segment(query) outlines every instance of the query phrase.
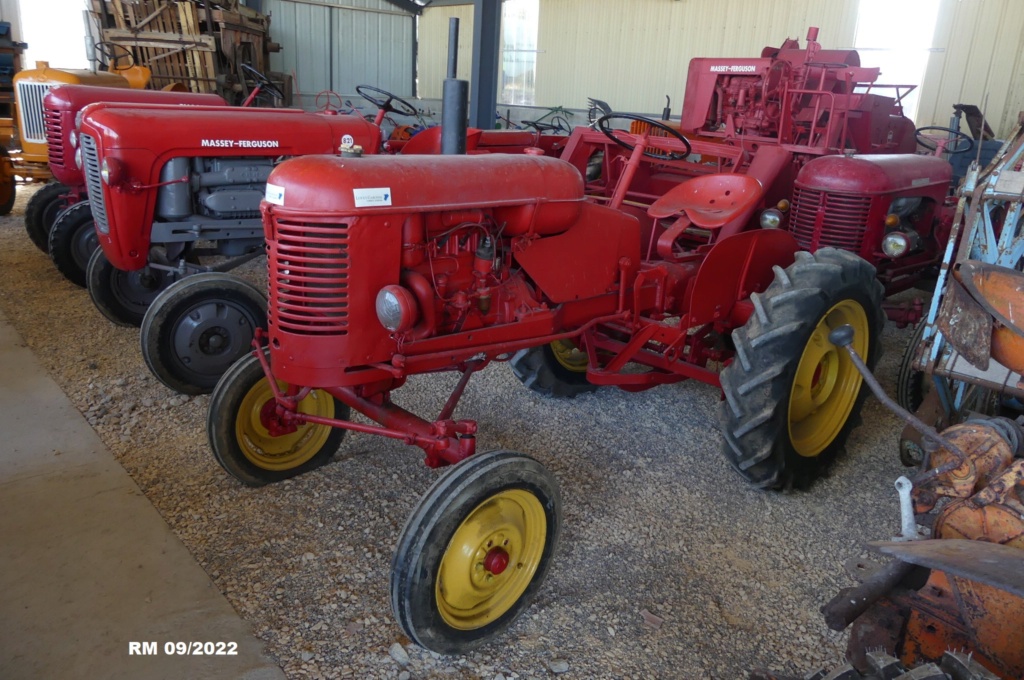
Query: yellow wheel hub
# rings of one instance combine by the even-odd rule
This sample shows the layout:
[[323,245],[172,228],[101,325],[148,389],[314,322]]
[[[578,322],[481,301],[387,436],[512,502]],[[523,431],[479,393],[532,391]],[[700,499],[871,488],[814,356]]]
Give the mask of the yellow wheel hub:
[[570,371],[580,373],[585,373],[588,366],[588,358],[585,352],[580,351],[570,340],[558,340],[550,343],[551,350],[556,360],[561,366]]
[[547,519],[541,503],[533,493],[519,489],[511,489],[492,496],[475,508],[456,530],[441,560],[435,587],[435,595],[439,613],[448,625],[459,630],[475,630],[492,623],[512,608],[526,590],[541,563],[547,535]]
[[[241,403],[236,416],[235,429],[236,440],[246,458],[255,465],[266,470],[277,471],[290,470],[307,462],[320,451],[331,433],[332,427],[316,424],[299,425],[294,432],[275,436],[268,431],[267,420],[273,413],[275,406],[273,393],[265,376],[259,380],[246,394]],[[297,412],[333,419],[335,411],[333,398],[326,393],[314,390],[299,403]],[[279,382],[279,386],[283,391],[287,386]]]
[[855,332],[852,346],[862,358],[867,359],[869,344],[869,326],[867,316],[862,306],[855,301],[847,299],[836,304],[821,318],[806,344],[794,377],[788,408],[789,434],[794,450],[803,457],[817,457],[834,440],[848,420],[863,380],[846,351],[833,345],[828,339],[830,331],[844,324],[850,324]]

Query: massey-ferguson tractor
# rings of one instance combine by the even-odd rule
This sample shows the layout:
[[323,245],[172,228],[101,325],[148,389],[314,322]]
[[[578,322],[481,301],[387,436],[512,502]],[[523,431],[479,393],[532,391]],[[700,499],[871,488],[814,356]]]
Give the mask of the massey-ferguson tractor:
[[[30,199],[26,208],[25,221],[26,230],[33,243],[44,252],[49,252],[50,233],[58,215],[72,205],[87,200],[85,180],[80,167],[75,161],[78,146],[76,118],[85,106],[98,102],[129,104],[151,104],[227,106],[219,95],[74,85],[65,85],[51,88],[43,98],[43,108],[48,164],[55,181],[40,188]],[[59,270],[74,280],[79,269],[84,273],[84,266],[96,245],[95,237],[87,231],[72,230],[71,234],[60,233],[56,244],[68,246],[51,253]]]
[[[912,151],[915,133],[895,99],[869,92],[878,70],[859,67],[856,52],[822,52],[814,42],[804,51],[789,43],[754,60],[694,60],[681,131],[659,121],[610,113],[597,122],[598,130],[574,129],[561,156],[309,157],[287,161],[270,173],[263,208],[269,279],[267,346],[234,363],[214,389],[208,420],[209,443],[218,462],[242,483],[261,486],[326,464],[349,429],[394,438],[424,449],[427,466],[454,465],[428,492],[401,533],[393,565],[392,606],[402,629],[413,641],[438,652],[462,652],[500,632],[525,607],[547,569],[559,529],[560,505],[556,483],[534,460],[509,451],[475,455],[477,424],[454,416],[469,377],[493,362],[507,361],[526,386],[546,396],[568,396],[607,385],[634,392],[694,378],[721,389],[724,453],[735,469],[759,489],[804,485],[822,473],[841,450],[860,413],[863,380],[848,356],[828,340],[831,329],[849,324],[857,331],[853,346],[872,366],[878,358],[884,288],[871,264],[849,251],[828,247],[807,253],[784,226],[795,177],[814,158],[851,152],[868,155],[863,175],[914,173],[911,158],[899,169],[876,163],[877,154]],[[454,370],[462,376],[435,419],[424,419],[397,406],[390,396],[413,374]],[[842,204],[825,201],[817,209],[825,225],[846,214]],[[611,127],[614,118],[629,118],[636,124],[629,133]],[[587,164],[600,157],[601,175],[585,180]],[[924,159],[924,188],[931,190],[933,159]],[[912,193],[912,183],[894,186],[894,201]],[[352,409],[376,424],[352,422]],[[887,210],[863,218],[887,220]]]

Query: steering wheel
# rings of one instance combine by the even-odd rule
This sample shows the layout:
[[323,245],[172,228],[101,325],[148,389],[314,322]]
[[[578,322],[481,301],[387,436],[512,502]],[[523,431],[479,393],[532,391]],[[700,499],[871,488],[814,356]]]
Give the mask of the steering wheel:
[[[127,69],[134,67],[136,63],[133,52],[126,47],[118,43],[107,41],[94,43],[93,48],[97,52],[116,70]],[[127,66],[120,66],[119,63],[123,58],[128,60]]]
[[[393,94],[378,88],[365,85],[360,85],[355,88],[358,94],[382,110],[408,116],[416,116],[418,113],[417,109],[405,100]],[[371,95],[374,94],[382,95],[387,99],[379,99]],[[399,107],[393,106],[393,102],[399,104]]]
[[566,119],[563,116],[557,115],[551,118],[551,122],[523,120],[522,124],[533,128],[538,132],[563,132],[567,133],[571,132],[571,127]]
[[282,101],[286,99],[285,94],[268,77],[251,66],[243,62],[239,65],[244,74],[248,76],[254,81],[261,92],[268,92],[276,98]]
[[[971,151],[973,147],[974,141],[970,136],[958,130],[946,127],[938,126],[928,126],[915,129],[915,136],[917,144],[930,151],[934,151],[938,150],[941,144],[943,147],[942,152],[952,155],[965,153]],[[948,140],[953,142],[952,147],[948,147],[943,144],[946,140],[941,140],[937,141],[923,134],[925,131],[932,131],[941,132],[954,135],[955,140]]]
[[790,81],[791,68],[788,61],[777,60],[772,65],[763,80],[761,98],[766,118],[773,121],[778,119],[781,115],[782,109],[782,94],[786,82]]
[[621,147],[633,151],[635,147],[625,142],[616,135],[614,130],[608,126],[608,122],[614,119],[622,119],[640,122],[661,130],[683,143],[686,153],[668,152],[656,153],[645,147],[643,155],[658,160],[682,160],[691,154],[691,143],[677,130],[670,127],[662,122],[639,115],[612,112],[603,116],[596,121],[597,128],[607,137]]
[[[340,94],[332,90],[323,90],[316,95],[315,100],[315,106],[317,110],[322,112],[339,111],[346,108],[345,103]],[[336,100],[337,104],[333,105]]]

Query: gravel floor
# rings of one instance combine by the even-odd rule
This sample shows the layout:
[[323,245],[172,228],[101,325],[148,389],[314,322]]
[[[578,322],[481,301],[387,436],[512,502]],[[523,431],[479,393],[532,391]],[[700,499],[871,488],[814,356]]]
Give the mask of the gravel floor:
[[[845,647],[845,637],[826,629],[818,608],[848,581],[841,563],[864,552],[863,542],[893,536],[899,524],[893,480],[903,472],[895,452],[899,423],[873,399],[865,406],[864,425],[853,432],[847,456],[811,491],[785,494],[754,492],[728,467],[719,450],[717,390],[693,382],[634,394],[608,389],[567,402],[543,400],[521,386],[506,365],[493,366],[472,380],[457,415],[480,421],[480,450],[504,447],[531,453],[556,474],[562,486],[565,520],[558,558],[536,602],[500,641],[466,657],[439,657],[409,644],[391,618],[388,594],[390,555],[404,520],[437,473],[424,467],[419,450],[379,438],[350,434],[331,465],[296,480],[255,491],[241,486],[219,468],[206,447],[205,424],[208,397],[179,397],[151,378],[140,356],[137,329],[113,327],[93,307],[86,292],[66,282],[25,236],[22,215],[29,190],[22,190],[13,214],[0,220],[0,308],[218,586],[292,678],[542,678],[557,672],[576,678],[742,678],[754,667],[794,672],[836,662]],[[396,400],[418,414],[436,415],[455,379],[452,375],[413,379]],[[890,392],[909,330],[888,329],[878,376]],[[644,611],[664,620],[658,628],[645,620]]]

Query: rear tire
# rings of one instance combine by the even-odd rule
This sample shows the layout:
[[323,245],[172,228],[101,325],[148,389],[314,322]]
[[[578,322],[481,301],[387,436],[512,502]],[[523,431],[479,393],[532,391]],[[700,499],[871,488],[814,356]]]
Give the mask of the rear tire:
[[26,231],[33,244],[43,252],[48,254],[48,242],[49,234],[53,225],[60,213],[75,202],[72,197],[68,187],[59,183],[48,183],[41,188],[29,199],[25,212],[25,223]]
[[140,327],[148,309],[159,294],[177,280],[177,276],[171,272],[148,268],[129,272],[115,268],[106,257],[100,247],[92,253],[87,270],[87,286],[91,299],[98,310],[109,320],[117,325]]
[[188,276],[174,283],[157,296],[144,316],[140,333],[143,358],[154,375],[165,385],[178,392],[195,395],[210,392],[227,369],[239,359],[251,351],[256,328],[266,329],[266,298],[252,284],[228,274],[211,272]]
[[871,264],[848,252],[826,247],[814,254],[797,252],[795,263],[784,270],[776,266],[776,278],[764,293],[752,295],[755,310],[746,324],[732,333],[737,357],[720,373],[724,400],[719,413],[726,457],[735,469],[756,487],[774,489],[792,486],[802,488],[821,475],[842,451],[846,440],[858,421],[860,409],[868,391],[847,353],[828,342],[828,331],[848,322],[857,330],[853,345],[872,369],[880,354],[880,335],[884,320],[881,304],[883,289]]
[[[207,422],[208,439],[215,459],[228,473],[246,485],[256,487],[285,480],[325,465],[337,451],[347,431],[325,425],[307,423],[296,427],[296,431],[274,436],[267,428],[266,421],[273,418],[274,396],[256,354],[249,354],[233,364],[218,383],[211,398]],[[298,406],[299,412],[347,421],[349,408],[322,390],[314,390]],[[279,386],[284,390],[285,384],[278,381]]]
[[586,375],[587,363],[585,354],[579,352],[570,341],[556,341],[547,345],[521,350],[514,355],[510,362],[514,374],[525,386],[543,396],[551,398],[573,398],[580,394],[596,391],[598,387],[587,380]]
[[61,213],[54,223],[49,233],[48,252],[58,271],[74,284],[80,287],[86,287],[86,271],[92,254],[99,246],[90,204],[87,200],[73,205]]
[[925,374],[921,371],[914,369],[913,364],[918,349],[921,344],[926,323],[922,320],[917,326],[904,351],[897,378],[896,391],[896,400],[899,405],[911,413],[915,413],[920,408],[926,393],[927,382]]
[[558,482],[541,464],[524,454],[502,450],[473,455],[444,472],[421,499],[401,533],[392,564],[391,595],[393,612],[403,633],[420,646],[441,654],[461,654],[483,645],[504,631],[531,602],[549,570],[560,532],[562,510]]

